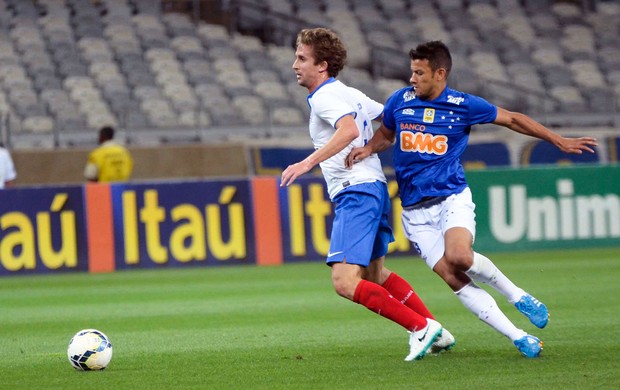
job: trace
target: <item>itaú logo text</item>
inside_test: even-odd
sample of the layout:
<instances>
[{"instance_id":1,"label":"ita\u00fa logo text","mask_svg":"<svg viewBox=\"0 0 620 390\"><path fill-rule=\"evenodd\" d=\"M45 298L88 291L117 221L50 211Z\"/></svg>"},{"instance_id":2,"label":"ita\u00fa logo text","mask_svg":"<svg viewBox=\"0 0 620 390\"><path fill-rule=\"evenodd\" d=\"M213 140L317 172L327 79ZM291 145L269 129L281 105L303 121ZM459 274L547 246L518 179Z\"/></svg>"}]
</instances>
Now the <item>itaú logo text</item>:
<instances>
[{"instance_id":1,"label":"ita\u00fa logo text","mask_svg":"<svg viewBox=\"0 0 620 390\"><path fill-rule=\"evenodd\" d=\"M445 154L448 148L447 137L443 135L434 135L426 133L403 131L400 134L400 147L402 151L409 152L415 152L433 154L441 155Z\"/></svg>"}]
</instances>

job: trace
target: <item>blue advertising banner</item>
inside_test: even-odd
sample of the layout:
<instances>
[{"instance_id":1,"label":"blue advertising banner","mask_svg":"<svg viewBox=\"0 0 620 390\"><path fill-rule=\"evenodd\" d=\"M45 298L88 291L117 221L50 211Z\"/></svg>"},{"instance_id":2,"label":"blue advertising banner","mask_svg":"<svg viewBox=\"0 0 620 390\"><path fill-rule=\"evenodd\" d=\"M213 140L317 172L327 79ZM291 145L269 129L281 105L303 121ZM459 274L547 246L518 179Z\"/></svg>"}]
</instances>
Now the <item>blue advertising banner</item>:
<instances>
[{"instance_id":1,"label":"blue advertising banner","mask_svg":"<svg viewBox=\"0 0 620 390\"><path fill-rule=\"evenodd\" d=\"M255 245L250 186L247 180L231 180L229 181L204 181L154 184L129 184L112 186L112 201L113 205L116 269L145 267L178 266L189 264L243 264L255 262Z\"/></svg>"},{"instance_id":2,"label":"blue advertising banner","mask_svg":"<svg viewBox=\"0 0 620 390\"><path fill-rule=\"evenodd\" d=\"M285 262L293 262L303 260L324 259L329 250L329 241L333 218L332 205L325 188L325 183L323 178L308 176L297 180L294 184L280 191L280 195L283 257Z\"/></svg>"},{"instance_id":3,"label":"blue advertising banner","mask_svg":"<svg viewBox=\"0 0 620 390\"><path fill-rule=\"evenodd\" d=\"M0 191L0 275L42 273L65 271L84 271L88 270L83 190L82 186L72 187L36 188L13 189Z\"/></svg>"}]
</instances>

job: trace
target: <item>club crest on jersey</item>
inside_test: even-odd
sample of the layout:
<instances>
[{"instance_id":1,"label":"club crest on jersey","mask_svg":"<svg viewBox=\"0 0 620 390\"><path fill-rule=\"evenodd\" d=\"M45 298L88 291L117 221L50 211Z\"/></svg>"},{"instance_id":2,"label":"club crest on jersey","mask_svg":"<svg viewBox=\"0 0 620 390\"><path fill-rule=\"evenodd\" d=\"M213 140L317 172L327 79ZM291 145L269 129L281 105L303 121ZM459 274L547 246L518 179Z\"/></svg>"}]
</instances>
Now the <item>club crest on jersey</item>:
<instances>
[{"instance_id":1,"label":"club crest on jersey","mask_svg":"<svg viewBox=\"0 0 620 390\"><path fill-rule=\"evenodd\" d=\"M430 108L426 108L424 109L423 122L426 123L432 123L434 122L435 110L436 109Z\"/></svg>"},{"instance_id":2,"label":"club crest on jersey","mask_svg":"<svg viewBox=\"0 0 620 390\"><path fill-rule=\"evenodd\" d=\"M403 94L403 98L404 102L407 102L416 98L415 94L412 90L408 90Z\"/></svg>"}]
</instances>

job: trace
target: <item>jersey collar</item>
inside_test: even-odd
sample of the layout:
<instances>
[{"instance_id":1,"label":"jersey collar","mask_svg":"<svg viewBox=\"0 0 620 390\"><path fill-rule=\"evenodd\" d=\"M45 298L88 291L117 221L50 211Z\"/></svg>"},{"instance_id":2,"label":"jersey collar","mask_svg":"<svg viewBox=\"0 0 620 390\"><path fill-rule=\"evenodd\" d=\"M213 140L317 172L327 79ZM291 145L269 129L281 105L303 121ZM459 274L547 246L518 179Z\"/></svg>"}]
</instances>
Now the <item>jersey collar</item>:
<instances>
[{"instance_id":1,"label":"jersey collar","mask_svg":"<svg viewBox=\"0 0 620 390\"><path fill-rule=\"evenodd\" d=\"M316 90L309 95L308 98L309 99L321 88L326 85L337 81L334 77L330 77L327 79L316 88Z\"/></svg>"}]
</instances>

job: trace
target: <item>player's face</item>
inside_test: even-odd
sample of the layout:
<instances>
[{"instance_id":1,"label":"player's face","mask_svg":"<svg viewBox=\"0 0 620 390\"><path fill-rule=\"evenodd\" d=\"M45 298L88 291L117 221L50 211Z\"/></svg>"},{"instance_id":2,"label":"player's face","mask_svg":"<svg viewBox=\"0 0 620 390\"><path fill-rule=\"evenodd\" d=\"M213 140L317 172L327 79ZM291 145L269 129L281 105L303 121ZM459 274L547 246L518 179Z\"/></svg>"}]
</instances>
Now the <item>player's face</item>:
<instances>
[{"instance_id":1,"label":"player's face","mask_svg":"<svg viewBox=\"0 0 620 390\"><path fill-rule=\"evenodd\" d=\"M415 90L415 93L418 98L426 100L432 100L439 96L439 95L443 89L443 83L438 71L434 72L432 70L429 61L425 59L417 59L415 60L411 60L411 68L412 74L410 81Z\"/></svg>"},{"instance_id":2,"label":"player's face","mask_svg":"<svg viewBox=\"0 0 620 390\"><path fill-rule=\"evenodd\" d=\"M297 77L297 81L300 86L306 87L311 94L325 79L326 73L326 63L315 64L314 54L311 46L300 44L295 51L296 58L292 66Z\"/></svg>"}]
</instances>

